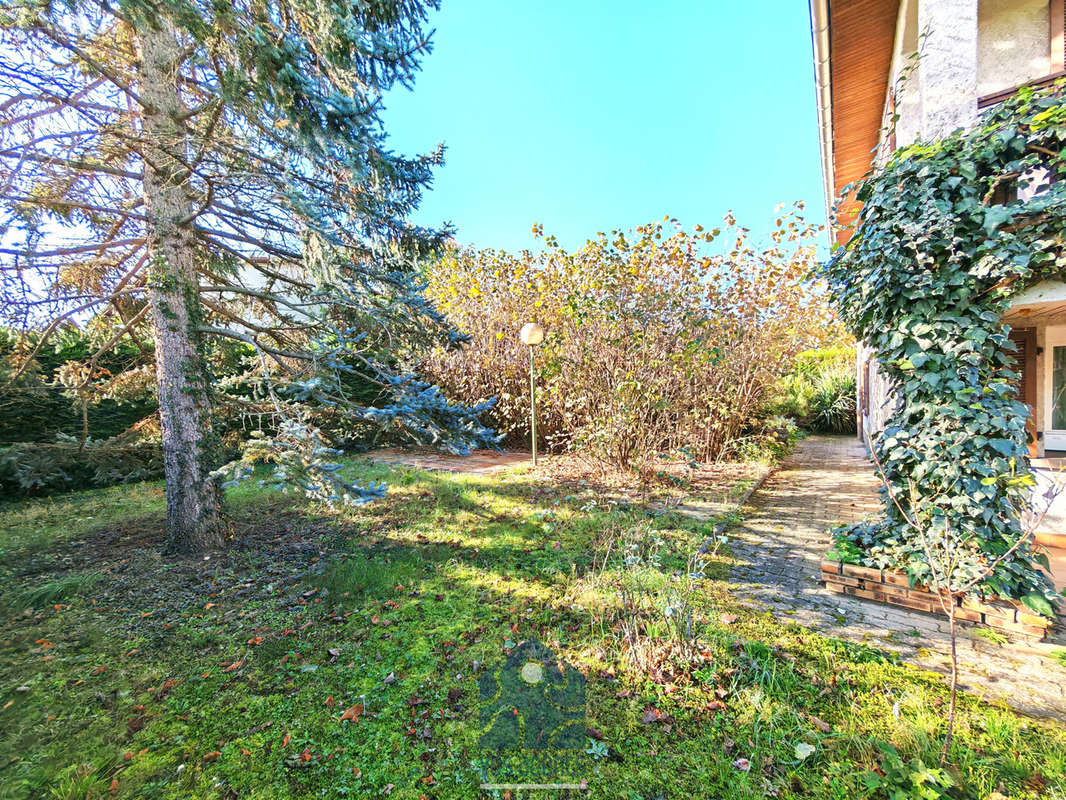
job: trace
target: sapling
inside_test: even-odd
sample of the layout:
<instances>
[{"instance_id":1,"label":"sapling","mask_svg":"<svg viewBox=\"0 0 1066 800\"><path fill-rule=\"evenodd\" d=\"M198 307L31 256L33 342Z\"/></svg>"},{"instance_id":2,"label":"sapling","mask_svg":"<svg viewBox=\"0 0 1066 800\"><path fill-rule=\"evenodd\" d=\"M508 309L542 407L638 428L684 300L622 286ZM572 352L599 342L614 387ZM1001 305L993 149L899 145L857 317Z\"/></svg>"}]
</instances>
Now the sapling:
<instances>
[{"instance_id":1,"label":"sapling","mask_svg":"<svg viewBox=\"0 0 1066 800\"><path fill-rule=\"evenodd\" d=\"M995 479L1008 483L1015 491L1008 493L1015 501L1015 510L1020 521L1019 532L1002 553L994 556L977 544L976 533L962 533L951 530L951 518L939 512L939 501L952 495L954 488L951 484L940 487L919 489L913 477L907 480L906 502L902 502L896 487L887 479L875 448L869 448L881 482L891 502L919 540L928 570L922 578L936 598L949 624L950 689L946 731L940 755L940 766L945 765L952 740L956 715L959 674L957 613L963 599L976 590L995 573L996 569L1031 539L1066 483L1058 471L1042 493L1029 492L1035 485L1032 471L1021 468L1012 458L1010 472Z\"/></svg>"}]
</instances>

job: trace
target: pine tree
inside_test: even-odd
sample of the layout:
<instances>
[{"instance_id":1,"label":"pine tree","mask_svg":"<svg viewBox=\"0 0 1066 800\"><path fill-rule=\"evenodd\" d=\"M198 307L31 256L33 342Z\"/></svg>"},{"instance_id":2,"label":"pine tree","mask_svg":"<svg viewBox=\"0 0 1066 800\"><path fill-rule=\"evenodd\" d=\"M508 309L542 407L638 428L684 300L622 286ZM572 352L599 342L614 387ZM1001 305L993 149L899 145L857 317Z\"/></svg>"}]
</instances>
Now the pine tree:
<instances>
[{"instance_id":1,"label":"pine tree","mask_svg":"<svg viewBox=\"0 0 1066 800\"><path fill-rule=\"evenodd\" d=\"M490 438L473 409L453 405L408 372L410 356L420 345L457 338L420 294L417 263L438 249L449 231L419 228L408 221L443 151L409 159L390 152L381 116L383 94L393 86L409 86L430 43L424 25L437 0L235 0L13 0L0 9L0 253L3 297L9 323L44 330L37 347L66 322L94 315L113 331L101 350L139 331L153 342L167 489L168 543L174 551L195 551L220 545L218 466L210 414L215 385L205 354L225 341L254 353L255 385L282 418L277 435L262 443L279 463L278 477L324 499L356 501L378 495L380 487L348 486L329 462L330 447L304 413L309 403L332 407L459 451ZM379 383L387 402L370 409L353 402L344 386L354 371Z\"/></svg>"}]
</instances>

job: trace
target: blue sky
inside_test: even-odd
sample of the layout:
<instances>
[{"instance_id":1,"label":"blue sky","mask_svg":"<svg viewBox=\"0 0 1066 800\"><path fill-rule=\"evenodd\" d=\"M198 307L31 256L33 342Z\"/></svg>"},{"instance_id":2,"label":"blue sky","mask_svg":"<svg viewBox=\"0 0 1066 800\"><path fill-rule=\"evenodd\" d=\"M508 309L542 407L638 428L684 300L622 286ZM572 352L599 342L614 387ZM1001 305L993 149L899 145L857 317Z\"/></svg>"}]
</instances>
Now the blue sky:
<instances>
[{"instance_id":1,"label":"blue sky","mask_svg":"<svg viewBox=\"0 0 1066 800\"><path fill-rule=\"evenodd\" d=\"M809 219L824 222L807 3L796 0L663 0L655 4L630 0L445 0L433 18L434 46L412 93L399 88L387 97L386 121L396 150L421 153L443 141L448 157L415 218L422 223L454 222L460 242L515 250L536 245L529 228L539 221L567 247L576 247L600 230L629 227L673 215L685 224L716 223L729 208L753 231L768 230L777 203L805 200Z\"/></svg>"}]
</instances>

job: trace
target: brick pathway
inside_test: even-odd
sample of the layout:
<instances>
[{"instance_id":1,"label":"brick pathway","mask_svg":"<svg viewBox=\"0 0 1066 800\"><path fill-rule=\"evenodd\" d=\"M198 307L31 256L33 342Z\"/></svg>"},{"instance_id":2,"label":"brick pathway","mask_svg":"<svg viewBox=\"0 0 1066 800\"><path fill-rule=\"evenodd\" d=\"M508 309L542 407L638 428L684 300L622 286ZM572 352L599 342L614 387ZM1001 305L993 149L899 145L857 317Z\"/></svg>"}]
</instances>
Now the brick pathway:
<instances>
[{"instance_id":1,"label":"brick pathway","mask_svg":"<svg viewBox=\"0 0 1066 800\"><path fill-rule=\"evenodd\" d=\"M947 619L828 592L819 582L820 564L829 542L828 529L837 524L855 521L879 510L878 481L860 443L852 437L814 437L801 441L797 449L750 499L743 523L731 531L736 593L754 606L768 610L783 620L791 620L829 634L897 652L905 662L943 673L947 670ZM962 679L971 692L1007 702L1021 711L1066 720L1066 670L1055 656L1066 647L1066 633L1060 630L1041 643L1014 641L1002 645L976 636L968 626L959 644Z\"/></svg>"}]
</instances>

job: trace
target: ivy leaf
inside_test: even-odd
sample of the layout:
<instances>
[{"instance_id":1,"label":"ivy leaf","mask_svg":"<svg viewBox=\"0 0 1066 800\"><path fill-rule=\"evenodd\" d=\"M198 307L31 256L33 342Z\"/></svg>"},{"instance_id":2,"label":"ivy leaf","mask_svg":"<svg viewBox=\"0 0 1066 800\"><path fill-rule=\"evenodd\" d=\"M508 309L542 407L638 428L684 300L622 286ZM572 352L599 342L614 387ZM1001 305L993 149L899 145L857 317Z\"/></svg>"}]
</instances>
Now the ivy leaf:
<instances>
[{"instance_id":1,"label":"ivy leaf","mask_svg":"<svg viewBox=\"0 0 1066 800\"><path fill-rule=\"evenodd\" d=\"M991 448L1005 456L1008 456L1012 454L1014 450L1014 443L1008 439L990 439L988 443Z\"/></svg>"},{"instance_id":2,"label":"ivy leaf","mask_svg":"<svg viewBox=\"0 0 1066 800\"><path fill-rule=\"evenodd\" d=\"M988 236L993 235L998 228L1003 224L1009 222L1013 219L1013 214L1005 205L995 205L985 209L984 219L982 227Z\"/></svg>"},{"instance_id":3,"label":"ivy leaf","mask_svg":"<svg viewBox=\"0 0 1066 800\"><path fill-rule=\"evenodd\" d=\"M1050 603L1043 595L1036 592L1032 592L1022 597L1022 603L1032 610L1040 614L1049 618L1054 618L1054 611Z\"/></svg>"}]
</instances>

